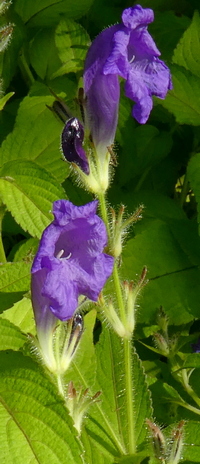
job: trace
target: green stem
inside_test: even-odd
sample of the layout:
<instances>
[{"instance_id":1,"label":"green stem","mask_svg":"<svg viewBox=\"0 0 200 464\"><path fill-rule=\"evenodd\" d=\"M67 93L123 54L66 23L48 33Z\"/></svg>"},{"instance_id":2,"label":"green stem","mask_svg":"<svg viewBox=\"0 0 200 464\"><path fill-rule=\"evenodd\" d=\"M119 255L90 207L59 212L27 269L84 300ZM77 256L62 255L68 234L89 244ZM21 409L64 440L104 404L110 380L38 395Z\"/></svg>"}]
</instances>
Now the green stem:
<instances>
[{"instance_id":1,"label":"green stem","mask_svg":"<svg viewBox=\"0 0 200 464\"><path fill-rule=\"evenodd\" d=\"M184 178L184 182L183 183L181 192L179 202L180 202L180 206L183 207L183 205L187 196L188 192L188 180L187 173L186 173Z\"/></svg>"},{"instance_id":2,"label":"green stem","mask_svg":"<svg viewBox=\"0 0 200 464\"><path fill-rule=\"evenodd\" d=\"M2 221L6 210L4 206L2 204L0 207L0 263L5 263L7 262L5 253L2 239Z\"/></svg>"},{"instance_id":3,"label":"green stem","mask_svg":"<svg viewBox=\"0 0 200 464\"><path fill-rule=\"evenodd\" d=\"M186 369L183 369L182 372L182 380L183 378L182 384L185 390L188 394L200 408L200 399L189 384L188 381L187 373Z\"/></svg>"},{"instance_id":4,"label":"green stem","mask_svg":"<svg viewBox=\"0 0 200 464\"><path fill-rule=\"evenodd\" d=\"M116 294L117 301L118 305L119 312L122 324L126 327L126 315L125 311L123 298L121 285L120 282L118 270L116 262L114 263L113 274L113 278Z\"/></svg>"},{"instance_id":5,"label":"green stem","mask_svg":"<svg viewBox=\"0 0 200 464\"><path fill-rule=\"evenodd\" d=\"M26 83L28 87L30 87L34 84L35 80L31 71L29 67L25 57L24 50L22 50L19 60L19 65L23 78Z\"/></svg>"},{"instance_id":6,"label":"green stem","mask_svg":"<svg viewBox=\"0 0 200 464\"><path fill-rule=\"evenodd\" d=\"M184 403L180 401L176 401L175 404L180 405L180 406L193 412L198 415L200 415L200 409L197 408L185 402L186 403Z\"/></svg>"},{"instance_id":7,"label":"green stem","mask_svg":"<svg viewBox=\"0 0 200 464\"><path fill-rule=\"evenodd\" d=\"M100 208L101 214L101 216L106 226L108 237L109 241L110 239L110 235L109 222L107 210L106 203L105 194L103 193L99 193L98 196Z\"/></svg>"},{"instance_id":8,"label":"green stem","mask_svg":"<svg viewBox=\"0 0 200 464\"><path fill-rule=\"evenodd\" d=\"M133 408L134 400L133 394L132 375L132 365L131 344L131 340L125 339L124 340L124 352L125 372L126 394L126 407L127 411L128 433L128 438L129 448L128 450L130 454L135 454L136 450L135 436L134 417L134 412Z\"/></svg>"}]
</instances>

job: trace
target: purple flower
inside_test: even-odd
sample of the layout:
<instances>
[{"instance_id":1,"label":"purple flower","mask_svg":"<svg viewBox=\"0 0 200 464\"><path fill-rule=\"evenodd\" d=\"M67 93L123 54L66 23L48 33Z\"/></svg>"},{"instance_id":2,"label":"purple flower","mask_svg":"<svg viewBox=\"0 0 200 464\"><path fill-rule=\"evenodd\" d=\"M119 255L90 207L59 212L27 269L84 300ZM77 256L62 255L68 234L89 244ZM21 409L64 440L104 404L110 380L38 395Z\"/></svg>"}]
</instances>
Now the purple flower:
<instances>
[{"instance_id":1,"label":"purple flower","mask_svg":"<svg viewBox=\"0 0 200 464\"><path fill-rule=\"evenodd\" d=\"M146 123L153 105L152 100L152 94L164 100L168 89L172 88L170 72L164 62L159 59L160 53L146 27L154 20L154 14L152 10L148 8L143 9L139 4L123 11L121 24L115 25L108 28L101 32L93 42L89 50L86 58L84 74L84 88L86 96L86 108L88 123L95 145L101 149L103 144L104 149L112 144L114 140L118 115L119 91L119 86L118 75L126 80L125 87L125 95L135 102L132 113L133 117L141 124Z\"/></svg>"},{"instance_id":2,"label":"purple flower","mask_svg":"<svg viewBox=\"0 0 200 464\"><path fill-rule=\"evenodd\" d=\"M54 220L44 231L41 239L39 248L32 266L32 299L36 322L36 325L45 330L46 325L53 325L55 318L65 321L71 318L78 306L78 296L83 295L96 302L100 292L109 276L111 275L113 266L113 257L103 253L103 250L107 243L107 235L105 226L103 222L96 214L98 202L94 201L83 206L75 206L70 202L66 200L59 200L54 203L53 208Z\"/></svg>"},{"instance_id":3,"label":"purple flower","mask_svg":"<svg viewBox=\"0 0 200 464\"><path fill-rule=\"evenodd\" d=\"M84 137L84 131L83 127L77 118L72 118L67 121L63 130L61 139L63 154L67 161L73 162L79 166L85 174L89 174L89 166L86 154L82 146L83 141Z\"/></svg>"}]
</instances>

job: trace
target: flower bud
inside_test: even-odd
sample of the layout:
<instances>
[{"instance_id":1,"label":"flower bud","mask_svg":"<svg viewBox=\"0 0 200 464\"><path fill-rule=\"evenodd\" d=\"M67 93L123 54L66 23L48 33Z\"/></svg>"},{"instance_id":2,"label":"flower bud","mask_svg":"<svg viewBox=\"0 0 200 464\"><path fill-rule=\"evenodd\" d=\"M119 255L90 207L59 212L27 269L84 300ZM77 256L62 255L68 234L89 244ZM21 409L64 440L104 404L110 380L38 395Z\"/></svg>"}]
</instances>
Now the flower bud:
<instances>
[{"instance_id":1,"label":"flower bud","mask_svg":"<svg viewBox=\"0 0 200 464\"><path fill-rule=\"evenodd\" d=\"M83 420L88 410L92 403L96 402L101 393L100 391L96 392L92 397L87 393L89 393L89 389L88 388L84 390L82 389L81 388L79 392L76 390L72 381L70 381L68 387L68 392L66 400L66 403L69 410L71 416L74 422L74 425L80 435Z\"/></svg>"},{"instance_id":2,"label":"flower bud","mask_svg":"<svg viewBox=\"0 0 200 464\"><path fill-rule=\"evenodd\" d=\"M146 419L146 422L150 431L151 441L153 449L154 455L161 463L166 461L164 459L165 457L166 447L166 443L165 438L159 427L148 419Z\"/></svg>"},{"instance_id":3,"label":"flower bud","mask_svg":"<svg viewBox=\"0 0 200 464\"><path fill-rule=\"evenodd\" d=\"M172 440L171 449L169 457L167 461L167 464L178 464L181 459L181 455L183 446L183 428L185 424L185 421L183 420L181 421L180 421L176 428L173 430L172 435Z\"/></svg>"}]
</instances>

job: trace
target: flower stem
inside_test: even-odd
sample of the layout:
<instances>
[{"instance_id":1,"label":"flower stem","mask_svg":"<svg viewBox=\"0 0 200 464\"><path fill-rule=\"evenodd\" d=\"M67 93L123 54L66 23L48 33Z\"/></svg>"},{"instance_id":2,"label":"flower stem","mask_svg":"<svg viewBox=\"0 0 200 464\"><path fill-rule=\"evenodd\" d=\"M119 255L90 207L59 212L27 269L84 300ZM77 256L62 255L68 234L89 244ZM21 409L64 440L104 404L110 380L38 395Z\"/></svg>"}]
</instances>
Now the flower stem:
<instances>
[{"instance_id":1,"label":"flower stem","mask_svg":"<svg viewBox=\"0 0 200 464\"><path fill-rule=\"evenodd\" d=\"M105 193L99 193L98 196L101 213L101 216L106 226L108 237L109 241L111 233L110 235L109 223L107 209L106 204Z\"/></svg>"},{"instance_id":2,"label":"flower stem","mask_svg":"<svg viewBox=\"0 0 200 464\"><path fill-rule=\"evenodd\" d=\"M125 311L123 298L121 286L119 276L118 270L116 262L115 262L113 270L113 278L115 289L118 306L120 316L122 324L126 327L126 316Z\"/></svg>"},{"instance_id":3,"label":"flower stem","mask_svg":"<svg viewBox=\"0 0 200 464\"><path fill-rule=\"evenodd\" d=\"M134 412L133 408L134 402L133 392L132 377L132 365L131 340L126 339L125 338L123 342L124 350L125 375L126 391L126 408L127 412L128 432L128 450L130 454L135 454L136 450L135 436L134 417Z\"/></svg>"}]
</instances>

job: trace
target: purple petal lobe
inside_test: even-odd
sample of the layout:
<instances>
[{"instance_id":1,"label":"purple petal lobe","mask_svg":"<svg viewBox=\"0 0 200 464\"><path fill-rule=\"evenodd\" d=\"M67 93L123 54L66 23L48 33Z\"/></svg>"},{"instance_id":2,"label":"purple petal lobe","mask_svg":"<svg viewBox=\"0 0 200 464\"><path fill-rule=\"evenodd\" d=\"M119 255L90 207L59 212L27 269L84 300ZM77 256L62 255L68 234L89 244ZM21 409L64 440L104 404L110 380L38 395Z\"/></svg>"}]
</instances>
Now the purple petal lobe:
<instances>
[{"instance_id":1,"label":"purple petal lobe","mask_svg":"<svg viewBox=\"0 0 200 464\"><path fill-rule=\"evenodd\" d=\"M65 125L62 134L62 148L64 156L67 161L76 163L86 174L89 174L89 166L86 154L82 146L83 141L84 137L84 132L83 127L77 118L71 118Z\"/></svg>"},{"instance_id":2,"label":"purple petal lobe","mask_svg":"<svg viewBox=\"0 0 200 464\"><path fill-rule=\"evenodd\" d=\"M106 281L112 272L114 258L102 252L107 243L107 235L105 226L102 220L96 215L97 201L92 202L80 207L74 205L70 202L65 200L58 200L53 205L54 220L45 230L42 236L39 248L32 267L32 276L33 290L32 294L35 295L34 288L34 276L42 273L43 277L39 293L37 285L37 298L42 315L43 313L43 304L45 301L45 316L48 307L49 314L53 315L57 318L64 321L72 317L78 306L78 296L83 295L92 300L97 302L98 296ZM35 297L33 296L33 306Z\"/></svg>"}]
</instances>

